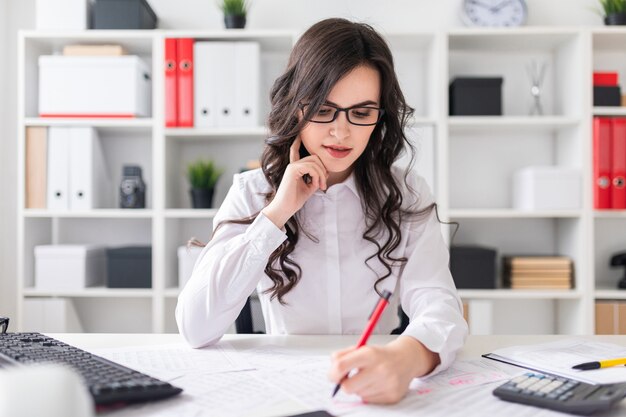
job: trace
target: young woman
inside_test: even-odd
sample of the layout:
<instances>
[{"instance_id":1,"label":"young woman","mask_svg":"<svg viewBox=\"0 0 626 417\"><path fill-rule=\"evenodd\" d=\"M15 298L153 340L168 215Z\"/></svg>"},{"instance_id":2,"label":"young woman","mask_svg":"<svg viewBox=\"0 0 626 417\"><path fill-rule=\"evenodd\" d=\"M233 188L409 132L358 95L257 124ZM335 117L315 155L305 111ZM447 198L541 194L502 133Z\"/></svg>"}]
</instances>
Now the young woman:
<instances>
[{"instance_id":1,"label":"young woman","mask_svg":"<svg viewBox=\"0 0 626 417\"><path fill-rule=\"evenodd\" d=\"M388 345L346 349L334 354L329 377L336 383L353 368L360 371L342 384L342 390L360 395L366 402L394 403L403 397L412 379L447 368L466 338L467 328L461 313L461 304L448 268L448 251L441 234L433 198L425 182L411 170L402 170L392 165L403 151L414 152L403 131L413 111L406 103L395 74L391 52L382 37L369 26L340 19L327 19L312 26L298 41L291 54L286 71L276 81L271 91L270 136L262 156L261 169L235 175L234 183L214 220L214 235L201 254L191 278L179 296L176 317L180 332L194 348L217 342L239 314L249 295L257 288L268 334L360 334L383 289L394 294L375 331L386 335L398 326L397 308L399 304L411 320L402 334Z\"/></svg>"}]
</instances>

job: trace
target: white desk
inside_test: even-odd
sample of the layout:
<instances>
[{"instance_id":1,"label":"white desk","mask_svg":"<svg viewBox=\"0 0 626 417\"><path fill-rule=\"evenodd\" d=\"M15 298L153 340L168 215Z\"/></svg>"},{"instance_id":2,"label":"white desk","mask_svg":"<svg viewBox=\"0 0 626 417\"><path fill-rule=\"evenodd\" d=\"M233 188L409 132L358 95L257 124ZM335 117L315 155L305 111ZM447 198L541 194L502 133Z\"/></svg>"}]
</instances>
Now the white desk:
<instances>
[{"instance_id":1,"label":"white desk","mask_svg":"<svg viewBox=\"0 0 626 417\"><path fill-rule=\"evenodd\" d=\"M257 335L226 335L223 340L230 342L236 349L247 349L267 345L276 345L300 349L304 354L327 353L349 346L357 342L358 336L279 336ZM52 334L52 336L87 350L109 347L142 346L169 344L182 342L181 336L177 334ZM572 336L541 336L470 336L464 348L460 354L458 359L474 359L485 353L507 346L548 342L564 338L568 338ZM257 416L277 416L306 411L298 404L291 400L287 400L278 409L266 410L259 410ZM588 336L589 339L617 344L626 345L626 336ZM395 338L395 336L371 336L369 344L383 344ZM626 416L626 399L619 408L610 416ZM111 417L115 417L115 413L111 413Z\"/></svg>"}]
</instances>

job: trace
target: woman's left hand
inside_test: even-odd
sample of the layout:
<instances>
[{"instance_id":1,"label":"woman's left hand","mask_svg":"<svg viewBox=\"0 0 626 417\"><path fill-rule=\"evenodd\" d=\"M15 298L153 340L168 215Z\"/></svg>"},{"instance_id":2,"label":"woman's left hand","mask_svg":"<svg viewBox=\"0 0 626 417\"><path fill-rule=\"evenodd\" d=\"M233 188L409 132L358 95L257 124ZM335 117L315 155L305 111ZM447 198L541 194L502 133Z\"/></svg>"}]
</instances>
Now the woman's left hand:
<instances>
[{"instance_id":1,"label":"woman's left hand","mask_svg":"<svg viewBox=\"0 0 626 417\"><path fill-rule=\"evenodd\" d=\"M392 342L384 346L364 346L358 349L353 347L333 353L329 377L333 382L337 383L353 369L359 370L356 374L344 380L340 388L347 393L359 395L365 402L372 403L388 404L395 403L402 399L407 392L412 379L429 373L439 362L439 355L430 351L414 338L406 336L401 336Z\"/></svg>"}]
</instances>

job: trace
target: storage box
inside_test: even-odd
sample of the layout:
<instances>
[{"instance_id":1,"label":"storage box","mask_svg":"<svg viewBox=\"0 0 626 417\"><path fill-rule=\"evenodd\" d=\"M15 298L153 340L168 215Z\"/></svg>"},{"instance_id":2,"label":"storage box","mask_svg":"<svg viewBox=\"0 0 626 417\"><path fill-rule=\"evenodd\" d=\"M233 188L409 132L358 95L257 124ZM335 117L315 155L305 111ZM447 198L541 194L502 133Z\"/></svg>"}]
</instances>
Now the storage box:
<instances>
[{"instance_id":1,"label":"storage box","mask_svg":"<svg viewBox=\"0 0 626 417\"><path fill-rule=\"evenodd\" d=\"M593 106L621 106L621 90L619 86L593 86Z\"/></svg>"},{"instance_id":2,"label":"storage box","mask_svg":"<svg viewBox=\"0 0 626 417\"><path fill-rule=\"evenodd\" d=\"M154 29L157 25L157 17L146 0L96 0L94 7L93 17L93 29Z\"/></svg>"},{"instance_id":3,"label":"storage box","mask_svg":"<svg viewBox=\"0 0 626 417\"><path fill-rule=\"evenodd\" d=\"M107 250L107 287L112 288L151 288L152 268L152 252L150 246L125 246L127 247L111 248Z\"/></svg>"},{"instance_id":4,"label":"storage box","mask_svg":"<svg viewBox=\"0 0 626 417\"><path fill-rule=\"evenodd\" d=\"M449 88L449 115L502 115L502 89L503 77L457 77L451 82Z\"/></svg>"},{"instance_id":5,"label":"storage box","mask_svg":"<svg viewBox=\"0 0 626 417\"><path fill-rule=\"evenodd\" d=\"M62 30L66 31L77 30L87 30L89 27L89 0L36 0L35 4L36 22L36 29L41 30Z\"/></svg>"},{"instance_id":6,"label":"storage box","mask_svg":"<svg viewBox=\"0 0 626 417\"><path fill-rule=\"evenodd\" d=\"M601 72L593 71L593 86L618 86L618 72Z\"/></svg>"},{"instance_id":7,"label":"storage box","mask_svg":"<svg viewBox=\"0 0 626 417\"><path fill-rule=\"evenodd\" d=\"M476 246L452 246L450 249L450 267L451 273L457 288L464 289L491 289L496 288L496 250L491 248Z\"/></svg>"},{"instance_id":8,"label":"storage box","mask_svg":"<svg viewBox=\"0 0 626 417\"><path fill-rule=\"evenodd\" d=\"M41 117L126 117L149 116L151 103L151 84L149 67L137 56L39 56L39 113Z\"/></svg>"},{"instance_id":9,"label":"storage box","mask_svg":"<svg viewBox=\"0 0 626 417\"><path fill-rule=\"evenodd\" d=\"M191 276L194 266L199 256L203 249L202 247L190 246L192 247L183 246L178 247L178 284L180 289L182 289Z\"/></svg>"},{"instance_id":10,"label":"storage box","mask_svg":"<svg viewBox=\"0 0 626 417\"><path fill-rule=\"evenodd\" d=\"M92 286L104 285L106 273L105 248L99 245L42 245L35 247L35 285L37 289L46 290L61 290L80 289Z\"/></svg>"},{"instance_id":11,"label":"storage box","mask_svg":"<svg viewBox=\"0 0 626 417\"><path fill-rule=\"evenodd\" d=\"M527 167L515 172L513 178L513 208L520 210L544 210L577 209L581 208L581 174L579 169L573 168L548 166L544 167Z\"/></svg>"}]
</instances>

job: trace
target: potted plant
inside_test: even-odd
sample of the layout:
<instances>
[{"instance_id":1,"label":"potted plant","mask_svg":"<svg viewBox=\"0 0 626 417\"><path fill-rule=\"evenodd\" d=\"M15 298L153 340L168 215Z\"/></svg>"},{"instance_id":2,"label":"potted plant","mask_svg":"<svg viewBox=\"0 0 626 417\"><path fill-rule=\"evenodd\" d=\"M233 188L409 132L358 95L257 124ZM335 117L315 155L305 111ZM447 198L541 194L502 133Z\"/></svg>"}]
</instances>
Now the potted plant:
<instances>
[{"instance_id":1,"label":"potted plant","mask_svg":"<svg viewBox=\"0 0 626 417\"><path fill-rule=\"evenodd\" d=\"M227 29L241 29L245 27L246 21L246 16L249 5L247 0L220 0L220 7L224 14L224 22Z\"/></svg>"},{"instance_id":2,"label":"potted plant","mask_svg":"<svg viewBox=\"0 0 626 417\"><path fill-rule=\"evenodd\" d=\"M626 0L599 0L604 12L604 21L606 25L626 25Z\"/></svg>"},{"instance_id":3,"label":"potted plant","mask_svg":"<svg viewBox=\"0 0 626 417\"><path fill-rule=\"evenodd\" d=\"M187 175L191 188L190 192L192 200L192 204L193 208L211 208L215 186L223 170L219 168L210 160L199 160L188 165L187 170Z\"/></svg>"}]
</instances>

